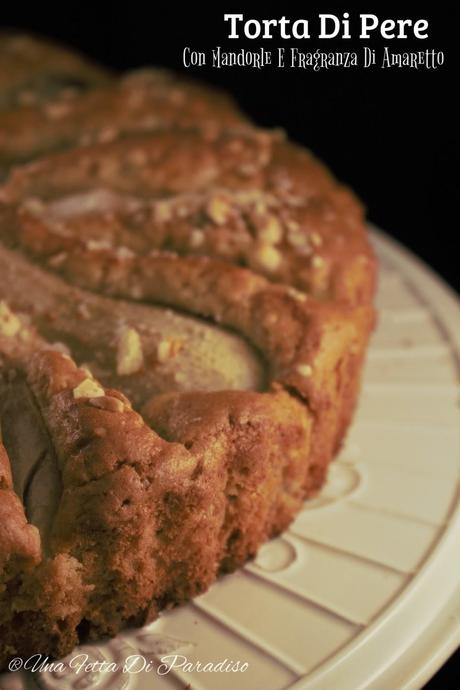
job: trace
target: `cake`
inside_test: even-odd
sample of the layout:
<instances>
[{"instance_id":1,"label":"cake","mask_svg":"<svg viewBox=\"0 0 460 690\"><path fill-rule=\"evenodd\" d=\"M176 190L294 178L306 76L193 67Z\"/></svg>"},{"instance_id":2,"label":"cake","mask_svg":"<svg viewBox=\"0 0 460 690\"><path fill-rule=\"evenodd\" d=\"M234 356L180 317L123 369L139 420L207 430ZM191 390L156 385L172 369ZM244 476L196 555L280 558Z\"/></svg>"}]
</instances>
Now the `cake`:
<instances>
[{"instance_id":1,"label":"cake","mask_svg":"<svg viewBox=\"0 0 460 690\"><path fill-rule=\"evenodd\" d=\"M77 93L83 93L90 89L101 85L109 79L108 71L94 64L89 60L55 43L38 39L31 36L8 31L0 31L0 107L1 111L45 103L56 97L71 97Z\"/></svg>"},{"instance_id":2,"label":"cake","mask_svg":"<svg viewBox=\"0 0 460 690\"><path fill-rule=\"evenodd\" d=\"M260 545L286 528L307 499L322 487L328 466L340 446L353 413L368 340L373 327L376 266L359 202L307 151L288 141L283 133L257 129L227 97L166 73L148 71L107 81L73 97L52 132L44 123L42 105L15 105L19 117L11 122L11 133L34 131L23 153L1 142L0 156L10 170L0 189L0 563L0 669L13 657L41 653L60 658L81 641L115 634L124 627L152 621L164 607L179 604L206 590L219 574L235 570L256 554ZM128 90L132 107L120 95Z\"/></svg>"},{"instance_id":3,"label":"cake","mask_svg":"<svg viewBox=\"0 0 460 690\"><path fill-rule=\"evenodd\" d=\"M215 89L211 90L166 70L158 69L140 69L123 75L117 80L107 71L57 45L42 42L27 36L0 32L0 170L4 172L12 165L30 160L50 151L112 140L136 131L146 132L176 125L182 127L193 126L209 132L218 127L243 127L249 122L228 95Z\"/></svg>"}]
</instances>

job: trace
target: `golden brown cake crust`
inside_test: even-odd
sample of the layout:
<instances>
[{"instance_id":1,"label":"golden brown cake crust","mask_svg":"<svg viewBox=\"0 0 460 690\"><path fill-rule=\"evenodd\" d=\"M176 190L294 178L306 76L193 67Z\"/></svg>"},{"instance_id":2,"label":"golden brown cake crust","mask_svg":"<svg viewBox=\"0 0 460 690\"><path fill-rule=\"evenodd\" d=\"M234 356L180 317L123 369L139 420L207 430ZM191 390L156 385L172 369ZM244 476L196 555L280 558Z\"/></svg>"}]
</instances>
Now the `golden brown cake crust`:
<instances>
[{"instance_id":1,"label":"golden brown cake crust","mask_svg":"<svg viewBox=\"0 0 460 690\"><path fill-rule=\"evenodd\" d=\"M361 205L350 191L336 182L325 168L308 152L287 142L280 134L251 129L206 132L172 128L168 130L108 143L98 144L47 157L14 171L1 193L5 202L18 204L18 232L28 245L50 258L72 246L76 234L82 245L121 248L143 253L155 250L215 257L250 268L272 280L289 284L318 298L366 304L371 301L375 288L375 259L367 238Z\"/></svg>"},{"instance_id":2,"label":"golden brown cake crust","mask_svg":"<svg viewBox=\"0 0 460 690\"><path fill-rule=\"evenodd\" d=\"M35 158L41 154L78 145L85 146L97 142L108 142L135 132L148 132L173 126L184 127L196 127L206 132L213 132L216 128L248 126L246 120L229 97L218 91L211 91L197 83L164 70L145 69L126 74L121 78L71 97L59 95L45 101L0 112L0 162L5 166Z\"/></svg>"},{"instance_id":3,"label":"golden brown cake crust","mask_svg":"<svg viewBox=\"0 0 460 690\"><path fill-rule=\"evenodd\" d=\"M108 70L98 66L74 52L55 43L13 31L1 30L0 35L0 182L13 164L36 156L39 151L50 150L61 144L63 137L58 131L53 137L52 128L56 129L55 114L71 106L72 102L92 90L109 84L112 78Z\"/></svg>"},{"instance_id":4,"label":"golden brown cake crust","mask_svg":"<svg viewBox=\"0 0 460 690\"><path fill-rule=\"evenodd\" d=\"M311 426L308 410L285 393L228 392L181 395L174 401L159 397L146 408L146 416L163 434L153 432L121 393L102 387L66 355L52 350L22 323L15 335L0 336L4 378L0 394L9 396L19 374L25 377L48 430L63 482L61 500L53 524L48 557L44 556L37 530L26 523L23 506L12 491L7 458L2 456L7 488L16 509L8 509L8 518L15 531L11 540L0 531L0 552L9 566L1 571L6 588L0 597L0 628L2 632L1 665L12 655L31 653L31 638L37 652L61 654L77 643L77 626L84 618L90 637L113 634L128 622L145 620L168 602L180 602L204 590L215 578L220 569L233 569L255 553L260 543L283 529L301 504ZM38 622L46 629L42 638L37 638ZM58 628L65 632L52 645ZM20 557L21 568L11 566ZM17 632L18 622L23 626L21 636Z\"/></svg>"},{"instance_id":5,"label":"golden brown cake crust","mask_svg":"<svg viewBox=\"0 0 460 690\"><path fill-rule=\"evenodd\" d=\"M78 92L105 83L108 79L108 72L68 49L46 40L12 31L0 31L0 112L45 102L71 91Z\"/></svg>"},{"instance_id":6,"label":"golden brown cake crust","mask_svg":"<svg viewBox=\"0 0 460 690\"><path fill-rule=\"evenodd\" d=\"M175 120L173 79L165 75L161 88L165 95L164 126L148 133L128 133L130 119L121 107L119 120L128 122L122 139L90 142L15 169L0 190L0 421L19 418L0 446L0 490L5 498L5 528L0 525L0 669L11 656L40 652L59 656L71 650L83 634L95 639L155 617L164 605L179 603L206 589L221 572L231 571L253 556L264 541L285 529L307 498L321 486L329 463L340 444L354 409L365 351L374 320L375 259L368 241L360 203L307 152L286 141L282 135L252 128L216 96L190 91L189 120ZM69 129L87 128L92 120L98 133L106 116L76 102ZM37 443L18 444L22 426L35 426ZM47 472L48 495L44 499L37 487L36 472ZM191 126L203 102L210 126ZM54 507L45 529L39 503ZM119 85L94 102L113 103ZM206 378L206 365L231 369ZM219 346L225 355L211 359ZM32 448L44 445L37 459Z\"/></svg>"}]
</instances>

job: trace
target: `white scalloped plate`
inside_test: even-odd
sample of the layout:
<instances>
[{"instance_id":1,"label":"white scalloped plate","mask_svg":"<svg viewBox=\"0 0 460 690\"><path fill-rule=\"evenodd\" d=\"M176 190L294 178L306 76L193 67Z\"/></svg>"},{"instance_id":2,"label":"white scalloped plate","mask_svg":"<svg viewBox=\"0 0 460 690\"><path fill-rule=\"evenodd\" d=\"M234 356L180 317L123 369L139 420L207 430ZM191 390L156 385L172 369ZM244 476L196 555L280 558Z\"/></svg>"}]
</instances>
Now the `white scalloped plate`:
<instances>
[{"instance_id":1,"label":"white scalloped plate","mask_svg":"<svg viewBox=\"0 0 460 690\"><path fill-rule=\"evenodd\" d=\"M418 689L434 673L460 641L460 513L458 500L460 471L460 306L455 296L419 261L376 230L373 235L382 266L378 302L381 318L370 349L359 407L344 449L331 468L328 484L317 499L310 501L284 536L263 547L256 561L235 574L221 579L210 591L183 608L167 613L147 628L124 633L106 644L82 648L78 653L88 653L88 660L110 660L118 664L118 672L37 672L27 677L16 672L0 677L0 690L21 690L31 683L47 690L139 690L185 688L189 682L193 690L280 690L286 688L299 690ZM246 672L190 672L179 669L160 675L163 654L185 656L189 662L216 663L225 659L249 663ZM138 673L122 673L122 666L129 655L140 655L138 663L150 663L151 670Z\"/></svg>"}]
</instances>

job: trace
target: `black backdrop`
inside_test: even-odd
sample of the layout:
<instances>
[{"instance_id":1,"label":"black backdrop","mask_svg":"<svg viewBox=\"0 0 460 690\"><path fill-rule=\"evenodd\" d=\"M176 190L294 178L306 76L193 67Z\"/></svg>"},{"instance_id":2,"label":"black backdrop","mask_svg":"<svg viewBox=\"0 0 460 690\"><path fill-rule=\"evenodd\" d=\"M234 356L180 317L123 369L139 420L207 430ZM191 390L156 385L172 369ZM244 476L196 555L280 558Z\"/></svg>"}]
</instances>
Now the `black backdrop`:
<instances>
[{"instance_id":1,"label":"black backdrop","mask_svg":"<svg viewBox=\"0 0 460 690\"><path fill-rule=\"evenodd\" d=\"M361 50L364 45L379 49L386 45L395 50L443 50L446 64L437 70L383 69L333 69L320 71L268 68L259 71L245 68L187 70L189 74L219 85L231 91L244 109L261 125L284 127L291 137L307 145L330 166L339 178L353 187L365 202L370 219L412 249L460 292L458 205L459 191L458 109L455 99L458 89L457 55L454 47L458 17L446 3L428 11L399 2L395 10L382 3L378 9L369 3L361 8L351 3L340 6L324 3L280 3L269 9L266 4L262 12L246 4L210 9L195 2L186 6L152 3L149 10L131 2L106 7L67 3L52 13L40 2L34 11L18 2L0 10L0 23L33 31L65 41L104 63L120 69L132 68L150 63L182 70L182 51L185 46L205 50L219 45L226 49L289 46L295 45L302 50ZM313 17L321 12L341 13L350 10L352 33L356 36L358 11L373 12L382 17L429 19L429 39L425 40L314 40L305 41L229 40L227 26L223 21L224 12L244 12L246 17ZM455 659L426 687L447 689L459 686L453 684Z\"/></svg>"},{"instance_id":2,"label":"black backdrop","mask_svg":"<svg viewBox=\"0 0 460 690\"><path fill-rule=\"evenodd\" d=\"M47 13L41 2L34 12L18 4L12 9L0 11L0 23L21 27L61 39L81 49L102 62L123 69L153 63L182 70L182 50L186 45L203 50L219 45L226 49L289 46L294 45L304 50L361 50L364 45L381 49L385 44L396 50L422 50L429 48L445 51L445 65L437 70L383 69L333 69L317 71L270 67L260 71L246 68L214 69L210 67L186 70L191 74L229 89L247 112L262 125L284 127L293 138L305 144L330 165L338 177L354 188L365 202L371 220L414 250L460 292L458 225L459 162L455 72L457 57L454 47L457 17L446 6L435 11L402 8L391 11L386 3L379 8L363 7L362 12L374 12L381 17L426 17L429 21L429 38L425 40L317 40L300 41L272 40L229 40L227 24L223 22L224 9L207 9L195 3L183 7L152 4L149 11L129 2L103 9L66 2L61 10ZM275 9L244 10L245 17L314 17L320 12L341 13L349 8L352 34L357 37L358 8L320 3L299 5L278 3ZM241 8L225 6L225 12L242 12Z\"/></svg>"}]
</instances>

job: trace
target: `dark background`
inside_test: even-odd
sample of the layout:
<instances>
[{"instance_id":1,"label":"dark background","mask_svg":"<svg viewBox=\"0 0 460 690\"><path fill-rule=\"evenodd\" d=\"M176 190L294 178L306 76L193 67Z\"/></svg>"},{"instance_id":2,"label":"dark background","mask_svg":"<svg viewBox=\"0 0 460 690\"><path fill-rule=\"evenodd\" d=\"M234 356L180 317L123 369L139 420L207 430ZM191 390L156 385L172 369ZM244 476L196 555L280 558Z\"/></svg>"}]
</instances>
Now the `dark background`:
<instances>
[{"instance_id":1,"label":"dark background","mask_svg":"<svg viewBox=\"0 0 460 690\"><path fill-rule=\"evenodd\" d=\"M248 7L248 2L238 6L228 4L212 9L199 4L152 4L150 12L133 2L107 7L68 3L50 13L42 2L35 8L17 3L1 10L0 23L33 31L67 42L102 62L119 69L133 68L149 63L178 69L227 89L233 93L244 110L263 126L282 126L292 138L306 145L328 164L339 178L354 188L366 204L370 220L407 245L460 291L459 205L458 88L457 55L458 13L444 3L429 11L402 2L392 9L389 3L359 7L354 3L333 4L323 3L278 3L273 9L265 5L263 12ZM436 70L397 68L307 70L267 68L260 70L237 68L183 70L182 51L187 45L194 49L205 50L219 45L228 50L297 46L301 50L356 50L360 55L363 45L381 50L384 45L399 51L434 49L445 52L445 65ZM358 36L358 12L376 13L380 18L425 18L429 20L428 40L382 40L314 40L315 25L311 25L311 39L307 41L265 40L230 40L226 38L229 30L223 20L223 12L243 12L246 18L314 18L318 13L327 12L340 15L349 10L352 36ZM426 687L432 690L458 687L460 661L457 654Z\"/></svg>"},{"instance_id":2,"label":"dark background","mask_svg":"<svg viewBox=\"0 0 460 690\"><path fill-rule=\"evenodd\" d=\"M354 188L366 204L370 220L412 248L460 292L458 221L459 175L458 120L456 75L457 51L454 47L458 17L446 4L428 12L401 2L393 11L386 2L377 9L370 3L360 9L354 4L305 3L300 5L278 3L275 8L260 11L227 5L222 9L206 9L198 4L162 6L152 4L150 12L133 3L102 9L98 6L67 4L49 14L41 2L36 9L16 3L12 9L1 11L0 22L61 39L104 63L123 70L153 63L181 70L230 90L244 109L261 125L285 127L291 137L308 146L331 167L337 176ZM361 50L364 45L380 50L385 45L399 51L435 49L445 52L445 65L437 70L397 68L306 70L269 67L263 70L237 68L185 70L182 66L182 50L187 45L200 51L219 45L226 49L288 46L295 45L302 50ZM246 18L278 17L285 13L288 18L308 17L312 20L322 11L341 15L346 9L350 12L352 40L314 40L314 26L309 40L230 40L226 38L229 30L223 20L224 12L244 12ZM429 20L428 39L384 40L377 37L370 41L358 40L359 11L376 13L380 18L425 18Z\"/></svg>"}]
</instances>

